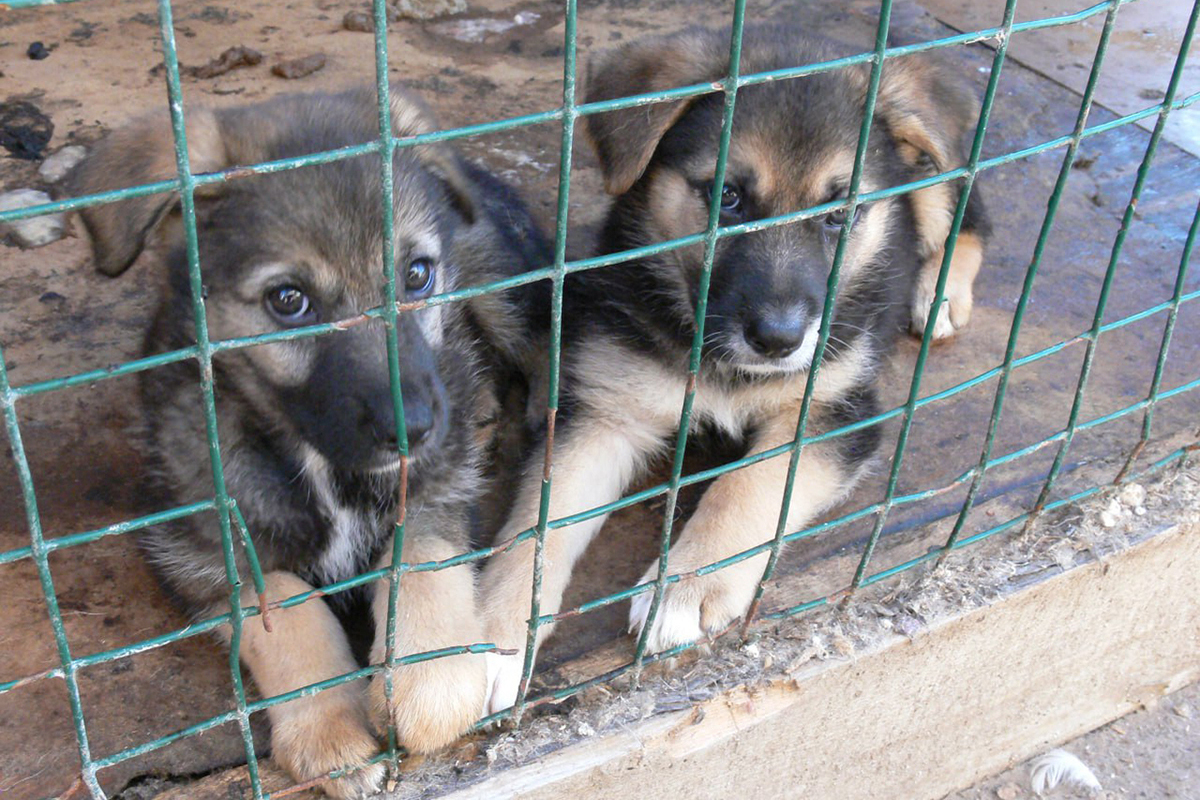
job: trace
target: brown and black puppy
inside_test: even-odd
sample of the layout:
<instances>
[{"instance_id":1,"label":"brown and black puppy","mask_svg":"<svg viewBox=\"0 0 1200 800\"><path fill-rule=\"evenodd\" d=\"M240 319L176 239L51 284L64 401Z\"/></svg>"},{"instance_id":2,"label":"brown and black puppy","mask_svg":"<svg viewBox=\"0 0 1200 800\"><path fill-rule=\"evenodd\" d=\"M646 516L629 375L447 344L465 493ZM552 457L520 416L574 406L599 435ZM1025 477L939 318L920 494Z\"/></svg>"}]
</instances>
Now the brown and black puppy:
<instances>
[{"instance_id":1,"label":"brown and black puppy","mask_svg":"<svg viewBox=\"0 0 1200 800\"><path fill-rule=\"evenodd\" d=\"M555 444L551 517L557 519L613 501L674 438L686 385L703 248L701 244L569 276L565 284L563 395ZM841 208L821 217L718 240L709 293L702 363L692 420L741 438L750 454L791 442L815 348L833 255L847 211ZM875 383L883 359L908 320L923 326L958 191L951 185L859 206L849 235L827 348L815 387L808 435L865 420L878 412ZM749 86L738 92L727 171L719 195L721 224L730 226L843 199L851 177L870 70L865 66ZM712 95L588 116L586 125L614 202L602 235L602 253L618 252L701 232L707 226L725 97ZM905 58L886 63L859 192L895 186L963 163L963 138L973 127L977 105L971 95L926 61ZM710 487L669 553L670 573L687 573L772 539L780 512L788 459L775 458L720 476ZM719 80L728 70L729 33L695 30L636 41L599 57L591 66L588 102ZM648 640L651 651L662 651L721 630L748 611L766 554L712 573L669 584ZM804 448L786 525L795 531L846 496L876 450L880 431L872 427ZM525 640L534 554L531 541L493 558L480 581L489 642L520 648ZM756 27L745 32L741 74L791 67L832 58L827 46L794 30ZM948 314L934 334L944 336L966 321L987 225L975 192L950 271ZM540 612L557 612L574 564L605 520L599 517L548 533ZM538 511L541 449L529 468L501 540L534 525ZM511 706L519 683L521 658L489 655L492 680L489 711ZM641 631L652 596L645 591L632 601L630 627Z\"/></svg>"},{"instance_id":2,"label":"brown and black puppy","mask_svg":"<svg viewBox=\"0 0 1200 800\"><path fill-rule=\"evenodd\" d=\"M244 514L266 577L268 600L278 601L391 563L390 539L398 513L399 455L383 325L377 319L335 333L219 352L213 361L216 406L226 487ZM197 228L210 337L220 340L352 318L384 302L379 156L366 156L205 186L196 192ZM468 549L467 514L482 490L480 438L498 375L519 359L519 296L511 293L402 313L396 333L411 461L403 558L410 563L443 560ZM512 191L441 144L396 150L394 161L394 241L399 299L407 301L517 273L549 261L543 241ZM378 138L378 114L373 91L329 95L295 95L237 109L188 111L191 168L197 173L345 147ZM246 621L240 653L262 696L279 695L359 668L339 614L375 619L371 664L384 661L388 585L385 581L271 612L272 633L257 618ZM357 681L270 708L273 756L299 781L363 763L374 754L385 708L380 674L369 688ZM213 495L198 365L191 359L141 373L146 443L162 505L193 502ZM401 744L415 751L431 751L453 740L480 716L486 694L483 657L459 655L401 667L395 672L395 720ZM150 528L141 538L143 550L168 590L200 618L229 610L218 517L207 512ZM483 641L471 567L405 574L400 586L397 652L402 655ZM173 144L164 116L135 122L111 135L73 177L77 195L174 176ZM88 209L82 215L94 242L97 269L116 276L129 267L159 223L177 216L178 196L162 194ZM147 356L195 345L186 255L176 227L160 305L144 343ZM435 129L429 115L412 99L396 93L391 100L395 135L407 136ZM375 764L323 785L331 795L352 798L379 788L384 767ZM255 605L243 549L235 543L246 605Z\"/></svg>"}]
</instances>

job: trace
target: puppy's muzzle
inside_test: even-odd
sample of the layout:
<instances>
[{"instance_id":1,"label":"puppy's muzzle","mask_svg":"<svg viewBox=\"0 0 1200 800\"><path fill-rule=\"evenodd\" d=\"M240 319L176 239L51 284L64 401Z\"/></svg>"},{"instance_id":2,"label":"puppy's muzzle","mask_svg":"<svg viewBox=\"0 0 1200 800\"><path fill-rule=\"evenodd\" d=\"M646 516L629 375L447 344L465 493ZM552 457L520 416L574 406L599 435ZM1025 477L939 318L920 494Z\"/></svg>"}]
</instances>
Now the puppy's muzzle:
<instances>
[{"instance_id":1,"label":"puppy's muzzle","mask_svg":"<svg viewBox=\"0 0 1200 800\"><path fill-rule=\"evenodd\" d=\"M755 353L766 358L781 359L788 357L798 349L804 341L807 330L807 314L804 307L798 306L783 310L768 310L756 315L744 323L744 337Z\"/></svg>"}]
</instances>

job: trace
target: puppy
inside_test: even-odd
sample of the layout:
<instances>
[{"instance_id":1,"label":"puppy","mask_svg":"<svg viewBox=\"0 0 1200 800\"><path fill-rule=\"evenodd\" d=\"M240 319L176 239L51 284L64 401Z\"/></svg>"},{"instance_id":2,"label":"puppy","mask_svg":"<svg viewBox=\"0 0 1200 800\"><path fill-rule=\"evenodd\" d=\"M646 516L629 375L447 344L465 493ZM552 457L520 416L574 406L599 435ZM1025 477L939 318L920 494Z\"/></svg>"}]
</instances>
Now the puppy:
<instances>
[{"instance_id":1,"label":"puppy","mask_svg":"<svg viewBox=\"0 0 1200 800\"><path fill-rule=\"evenodd\" d=\"M611 502L673 441L685 390L704 247L695 245L567 277L565 285L563 391L555 444L550 517L561 518ZM831 263L846 209L828 215L718 240L708 297L703 356L691 422L724 431L744 441L749 454L791 442L815 349ZM808 435L866 420L878 412L875 384L883 359L908 320L923 327L959 190L943 185L859 206L850 232L825 356L815 385ZM812 76L743 87L737 96L726 175L718 196L722 226L762 219L847 197L869 78L868 64ZM602 233L602 252L614 253L692 234L706 229L722 120L724 95L709 95L588 116L586 123L609 192L616 196ZM977 107L972 97L931 64L912 58L886 62L859 192L867 193L959 166ZM788 459L776 457L716 478L669 552L670 574L687 573L772 539L780 512ZM602 56L591 65L588 102L714 81L728 73L729 33L693 29L674 35L641 39ZM670 584L648 637L650 651L661 651L718 632L747 612L767 556L763 554L718 571ZM879 429L871 427L803 448L786 524L791 532L846 497L877 448ZM525 643L534 549L527 541L492 559L481 580L487 640L518 649ZM945 336L966 322L987 227L976 191L954 254L947 291L949 311L937 320L934 336ZM747 29L740 63L743 75L832 58L826 45L795 30ZM547 534L540 613L557 613L574 564L605 520L599 516ZM503 541L536 523L542 463L535 456L499 538ZM493 678L488 710L497 711L514 703L522 658L489 654ZM652 596L644 591L631 603L630 628L642 631ZM656 564L642 580L654 580Z\"/></svg>"},{"instance_id":2,"label":"puppy","mask_svg":"<svg viewBox=\"0 0 1200 800\"><path fill-rule=\"evenodd\" d=\"M273 603L390 563L401 476L383 323L363 320L337 333L222 351L212 361L225 487L244 515ZM197 232L210 336L213 341L348 319L384 302L379 156L367 156L203 186L196 191ZM519 292L401 313L396 330L410 456L404 562L428 562L460 554L468 548L467 508L481 495L482 436L500 375L521 357ZM512 191L441 144L397 149L394 158L394 237L398 298L409 303L449 290L518 273L550 260L545 243ZM361 144L379 136L375 92L353 91L342 94L285 96L256 105L217 111L189 109L188 137L192 171L201 173ZM384 661L387 580L270 611L271 633L254 617L243 628L240 657L264 697L284 693L358 669L340 614L352 616L357 603L375 622L370 662ZM375 732L386 724L382 673L367 687L356 681L269 708L273 756L299 781L343 767L363 767L322 787L335 797L355 797L380 788L384 765L361 766L379 750ZM213 496L198 364L191 359L141 372L146 446L163 506ZM415 751L432 751L453 740L480 716L485 694L485 663L479 655L457 655L400 667L394 674L394 720L401 744ZM218 518L211 511L149 528L139 542L166 589L199 618L227 612L229 597ZM470 564L448 569L408 573L400 580L397 655L483 642ZM170 178L175 172L172 137L164 119L143 119L113 133L72 178L76 195ZM100 271L113 277L128 269L157 225L176 215L177 195L159 194L82 211ZM177 229L166 264L162 299L144 342L146 357L195 345L195 334L185 250ZM404 137L435 130L429 114L410 97L391 96L393 133ZM244 606L256 603L243 546L234 543Z\"/></svg>"}]
</instances>

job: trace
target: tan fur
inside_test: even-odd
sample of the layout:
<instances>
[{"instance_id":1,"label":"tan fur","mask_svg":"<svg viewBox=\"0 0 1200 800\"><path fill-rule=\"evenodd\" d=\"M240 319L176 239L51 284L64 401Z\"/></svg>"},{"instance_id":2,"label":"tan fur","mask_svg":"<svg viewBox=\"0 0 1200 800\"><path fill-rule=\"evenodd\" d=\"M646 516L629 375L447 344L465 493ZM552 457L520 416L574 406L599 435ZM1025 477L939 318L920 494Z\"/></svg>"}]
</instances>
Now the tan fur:
<instances>
[{"instance_id":1,"label":"tan fur","mask_svg":"<svg viewBox=\"0 0 1200 800\"><path fill-rule=\"evenodd\" d=\"M174 140L168 118L161 114L144 117L112 133L101 149L80 167L75 179L76 193L95 193L112 186L129 187L176 178L178 173L174 152ZM124 201L91 207L80 212L95 242L97 269L107 275L117 275L127 268L141 250L145 233L157 225L179 198L175 192L165 192ZM208 109L197 109L186 116L186 128L190 168L193 173L217 171L228 166L230 157L215 114ZM129 152L148 153L149 159L128 159Z\"/></svg>"},{"instance_id":2,"label":"tan fur","mask_svg":"<svg viewBox=\"0 0 1200 800\"><path fill-rule=\"evenodd\" d=\"M589 102L610 99L628 94L626 87L637 84L640 93L650 93L718 79L727 72L728 46L719 46L702 33L686 32L670 37L649 37L607 54L588 65ZM584 129L600 160L604 173L605 190L612 194L622 194L636 182L647 166L661 137L687 109L692 99L653 103L586 117ZM621 143L619 147L612 146L614 140Z\"/></svg>"},{"instance_id":3,"label":"tan fur","mask_svg":"<svg viewBox=\"0 0 1200 800\"><path fill-rule=\"evenodd\" d=\"M982 262L983 244L977 235L966 232L960 232L948 272L944 294L945 304L939 312L932 334L935 340L947 338L969 323L973 307L973 283ZM945 251L940 247L923 262L914 291L911 328L912 333L919 336L923 334L935 296L936 285Z\"/></svg>"},{"instance_id":4,"label":"tan fur","mask_svg":"<svg viewBox=\"0 0 1200 800\"><path fill-rule=\"evenodd\" d=\"M272 632L266 632L260 617L250 618L244 622L239 654L263 697L272 697L358 669L341 625L322 600L315 597L300 605L271 611ZM312 779L349 764L362 764L379 750L362 705L363 682L355 681L269 708L272 730L272 756L297 780ZM322 781L322 790L335 798L351 798L378 789L384 775L384 766L375 764L334 781ZM314 589L292 573L272 572L265 575L267 600L274 603ZM254 592L248 587L242 591L241 603L248 607L258 603ZM227 643L229 633L221 629Z\"/></svg>"},{"instance_id":5,"label":"tan fur","mask_svg":"<svg viewBox=\"0 0 1200 800\"><path fill-rule=\"evenodd\" d=\"M393 717L399 742L413 752L432 752L452 742L481 715L485 692L485 665L483 655L461 654L400 666L393 671ZM473 600L475 591L471 564L441 570L405 573L401 577L396 620L396 657L485 641L483 626ZM388 613L388 582L378 582L372 604L376 634L370 662L377 664L386 662L386 624ZM442 560L458 555L446 542L428 538L405 542L404 561L412 563ZM377 725L382 730L386 727L388 707L383 674L374 677L370 689L370 703ZM390 547L377 564L376 568L391 565Z\"/></svg>"},{"instance_id":6,"label":"tan fur","mask_svg":"<svg viewBox=\"0 0 1200 800\"><path fill-rule=\"evenodd\" d=\"M644 431L633 419L620 426L601 421L582 429L574 429L557 443L550 506L550 518L559 518L614 501L639 467L649 439L657 439L661 430ZM502 648L524 650L530 608L535 545L532 538L491 559L481 578L481 596L485 599L486 637ZM606 519L604 515L546 533L540 613L550 615L560 610L562 598L574 566ZM496 538L498 542L506 541L537 523L540 482L527 476L511 509L509 521ZM523 655L489 657L493 663L492 671L502 672L503 688L489 697L488 712L503 710L513 704ZM538 644L553 630L553 623L539 627Z\"/></svg>"},{"instance_id":7,"label":"tan fur","mask_svg":"<svg viewBox=\"0 0 1200 800\"><path fill-rule=\"evenodd\" d=\"M698 507L669 552L668 574L687 573L771 540L778 524L788 464L788 457L777 457L720 476L703 496ZM766 552L704 576L686 578L670 587L665 595L647 640L650 652L659 652L718 632L745 614L767 560ZM785 528L788 533L803 527L819 513L842 500L856 476L846 474L836 455L829 455L836 444L824 443L807 446L801 455ZM795 403L763 421L749 452L756 453L787 443L794 437L799 404ZM640 629L645 623L652 595L648 591L634 599L630 614L631 628ZM655 580L658 570L657 562L645 572L642 582Z\"/></svg>"}]
</instances>

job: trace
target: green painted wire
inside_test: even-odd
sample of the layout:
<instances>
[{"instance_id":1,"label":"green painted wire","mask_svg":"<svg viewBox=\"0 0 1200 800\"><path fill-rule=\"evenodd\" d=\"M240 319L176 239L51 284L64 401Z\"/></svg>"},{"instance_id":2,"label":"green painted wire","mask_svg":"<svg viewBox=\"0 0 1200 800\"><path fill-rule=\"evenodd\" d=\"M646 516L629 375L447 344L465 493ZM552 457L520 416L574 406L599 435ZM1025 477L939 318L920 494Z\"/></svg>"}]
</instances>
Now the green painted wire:
<instances>
[{"instance_id":1,"label":"green painted wire","mask_svg":"<svg viewBox=\"0 0 1200 800\"><path fill-rule=\"evenodd\" d=\"M211 348L208 331L198 245L194 199L194 182L190 167L178 60L170 0L158 0L160 36L162 41L177 171L179 181L185 243L199 363L200 385L211 471L214 485L215 510L219 523L227 579L230 588L231 630L229 649L229 666L237 710L237 720L248 762L248 768L255 800L262 800L262 791L257 768L257 760L239 661L243 616L240 603L241 581L238 575L230 518L230 500L225 483L217 428Z\"/></svg>"},{"instance_id":2,"label":"green painted wire","mask_svg":"<svg viewBox=\"0 0 1200 800\"><path fill-rule=\"evenodd\" d=\"M1141 437L1134 447L1114 482L1121 483L1126 475L1132 468L1141 452L1148 443L1150 438L1154 411L1159 395L1169 349L1179 309L1184 297L1183 291L1189 268L1191 256L1200 226L1200 204L1199 202L1183 247L1167 319L1165 323L1155 370L1147 398L1148 404L1144 414Z\"/></svg>"},{"instance_id":3,"label":"green painted wire","mask_svg":"<svg viewBox=\"0 0 1200 800\"><path fill-rule=\"evenodd\" d=\"M1056 219L1057 213L1091 109L1104 58L1120 4L1112 1L1108 10L1074 126L1055 184L1047 203L1047 207L1013 317L984 444L978 467L953 528L943 548L947 551L954 548L962 532L986 473L986 466L998 432L1022 324L1049 237Z\"/></svg>"},{"instance_id":4,"label":"green painted wire","mask_svg":"<svg viewBox=\"0 0 1200 800\"><path fill-rule=\"evenodd\" d=\"M657 572L652 599L636 644L634 662L634 683L639 680L648 640L662 602L668 569L670 543L688 438L690 423L700 371L709 289L715 254L720 217L721 199L732 132L744 30L745 0L735 0L730 35L729 73L723 82L725 93L722 124L711 192L702 266L698 283L695 313L695 328L690 353L686 389L677 430L672 468L661 527Z\"/></svg>"},{"instance_id":5,"label":"green painted wire","mask_svg":"<svg viewBox=\"0 0 1200 800\"><path fill-rule=\"evenodd\" d=\"M554 435L559 401L563 296L566 271L566 249L569 215L569 200L574 130L576 116L577 0L567 0L564 25L563 86L562 120L552 287L545 446L537 522L534 529L534 555L529 618L517 696L508 716L519 723L527 707L526 699L533 670L537 645L545 555L544 550L552 488Z\"/></svg>"},{"instance_id":6,"label":"green painted wire","mask_svg":"<svg viewBox=\"0 0 1200 800\"><path fill-rule=\"evenodd\" d=\"M20 485L31 542L31 552L36 565L57 649L61 672L65 680L80 760L82 781L95 798L104 798L103 793L96 778L96 768L92 760L77 678L77 664L73 661L48 562L31 470L22 440L17 413L9 384L6 363L2 347L0 347L0 402L3 406L6 429Z\"/></svg>"},{"instance_id":7,"label":"green painted wire","mask_svg":"<svg viewBox=\"0 0 1200 800\"><path fill-rule=\"evenodd\" d=\"M858 203L858 193L869 140L878 90L886 57L886 45L891 13L890 3L881 2L880 17L876 35L876 60L872 66L848 196L847 217L841 228L833 262L827 284L827 291L820 324L818 339L807 378L789 457L779 515L767 562L757 584L752 601L744 617L743 632L747 629L757 612L768 582L773 575L781 553L793 494L819 368L823 359L831 329L833 313L843 260ZM1009 0L1011 6L1016 0Z\"/></svg>"},{"instance_id":8,"label":"green painted wire","mask_svg":"<svg viewBox=\"0 0 1200 800\"><path fill-rule=\"evenodd\" d=\"M404 570L403 551L406 529L409 448L404 412L397 332L398 318L394 238L394 167L395 137L393 128L388 71L387 10L385 0L373 0L375 70L378 117L381 186L380 205L382 236L381 248L382 270L385 283L385 303L382 310L382 319L385 325L388 372L398 450L401 462L397 517L393 530L391 563L388 568L388 606L385 627L385 663L387 668L382 672L387 713L386 744L387 763L395 769L399 762L397 735L394 719L395 688L394 668L400 664L395 647L398 625L398 607L401 576Z\"/></svg>"},{"instance_id":9,"label":"green painted wire","mask_svg":"<svg viewBox=\"0 0 1200 800\"><path fill-rule=\"evenodd\" d=\"M914 367L903 418L894 451L881 509L878 513L858 566L851 582L851 588L856 589L861 585L878 541L883 531L897 489L905 451L919 397L921 381L929 351L934 339L933 332L945 301L945 288L970 194L972 190L1010 38L1016 7L1016 0L1008 0L1004 12L1000 36L966 167L966 175L947 237L936 283L934 298L923 332L920 349Z\"/></svg>"},{"instance_id":10,"label":"green painted wire","mask_svg":"<svg viewBox=\"0 0 1200 800\"><path fill-rule=\"evenodd\" d=\"M64 377L33 382L13 387L12 394L16 398L82 385L143 371L154 367L198 357L198 349L190 347ZM211 342L212 352L216 352L336 333L383 315L383 308L375 308L365 312L358 318ZM701 233L614 253L565 262L567 275L703 243L705 234ZM549 266L509 278L434 295L404 310L411 310L459 301L553 277L555 268ZM826 214L846 204L840 200L786 214L719 228L716 235L721 238L767 229ZM859 201L862 205L966 177L966 169L955 169L937 175L860 195ZM1073 144L1075 135L1067 135L978 162L977 173ZM1083 130L1079 139L1092 137L1160 113L1163 104L1158 104ZM1188 107L1200 101L1200 91L1168 104L1172 110Z\"/></svg>"},{"instance_id":11,"label":"green painted wire","mask_svg":"<svg viewBox=\"0 0 1200 800\"><path fill-rule=\"evenodd\" d=\"M1181 42L1174 68L1163 102L1163 106L1147 146L1117 234L1114 241L1096 307L1092 328L1092 336L1088 341L1067 427L1067 434L1056 456L1041 492L1034 505L1031 520L1035 518L1047 501L1063 465L1074 436L1099 339L1099 332L1125 240L1133 221L1138 202L1146 183L1150 167L1158 148L1173 101L1183 74L1200 10L1200 0L1195 0L1184 37ZM1166 348L1160 348L1160 366L1167 353Z\"/></svg>"}]
</instances>

